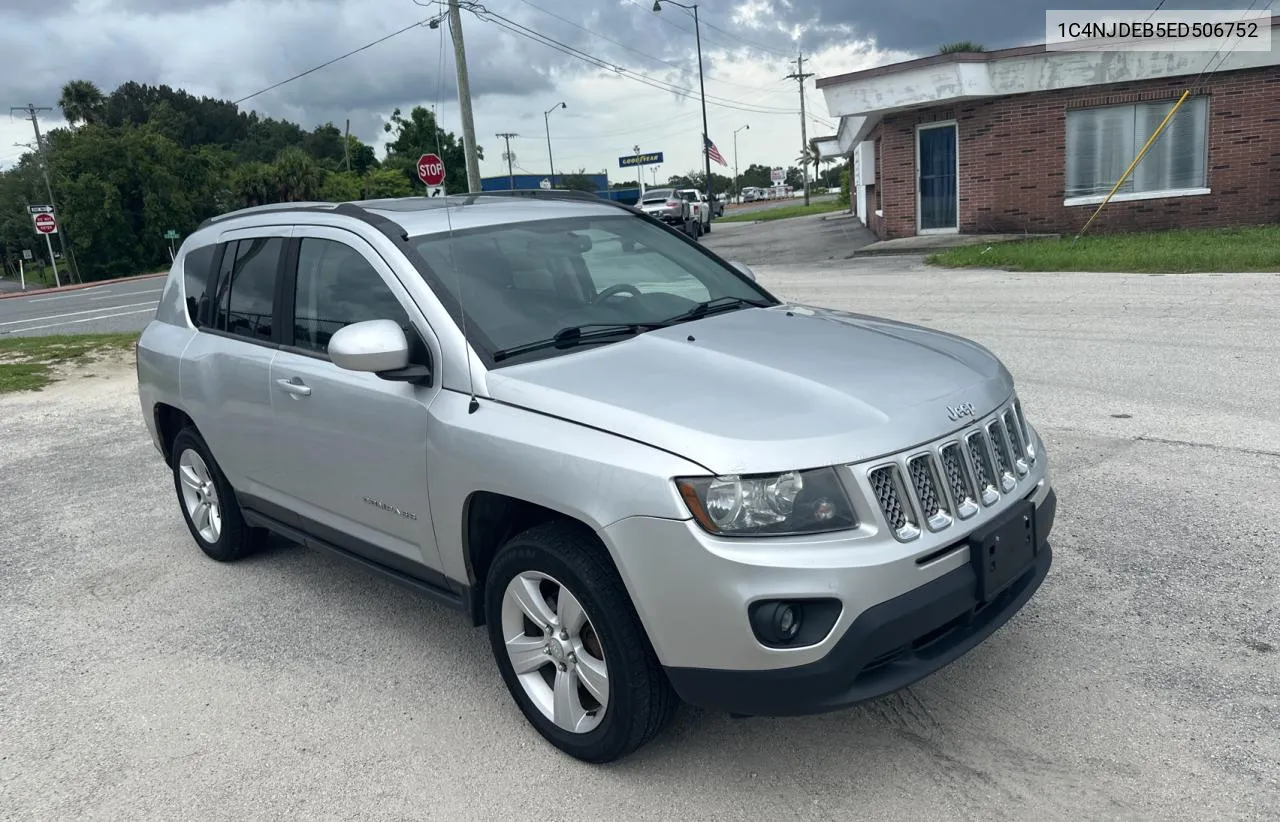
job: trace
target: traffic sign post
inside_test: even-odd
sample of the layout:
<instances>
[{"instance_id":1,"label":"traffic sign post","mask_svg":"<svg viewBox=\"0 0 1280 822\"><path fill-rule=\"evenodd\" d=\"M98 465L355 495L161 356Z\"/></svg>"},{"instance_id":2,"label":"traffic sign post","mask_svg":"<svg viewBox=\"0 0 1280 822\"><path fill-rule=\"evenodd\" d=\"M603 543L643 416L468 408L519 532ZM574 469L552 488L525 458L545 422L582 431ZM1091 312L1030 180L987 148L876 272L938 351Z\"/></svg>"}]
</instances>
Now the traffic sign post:
<instances>
[{"instance_id":1,"label":"traffic sign post","mask_svg":"<svg viewBox=\"0 0 1280 822\"><path fill-rule=\"evenodd\" d=\"M433 153L424 153L419 159L417 166L417 172L419 180L429 189L443 187L446 176L444 163L439 156ZM429 196L438 196L429 192Z\"/></svg>"},{"instance_id":2,"label":"traffic sign post","mask_svg":"<svg viewBox=\"0 0 1280 822\"><path fill-rule=\"evenodd\" d=\"M37 233L44 235L55 279L55 287L60 287L60 279L52 247L51 237L58 229L52 206L30 206L29 211L32 215L34 227Z\"/></svg>"},{"instance_id":3,"label":"traffic sign post","mask_svg":"<svg viewBox=\"0 0 1280 822\"><path fill-rule=\"evenodd\" d=\"M164 233L163 237L168 241L168 249L170 254L171 262L175 261L175 252L173 246L173 240L178 239L179 235L175 230L171 229Z\"/></svg>"}]
</instances>

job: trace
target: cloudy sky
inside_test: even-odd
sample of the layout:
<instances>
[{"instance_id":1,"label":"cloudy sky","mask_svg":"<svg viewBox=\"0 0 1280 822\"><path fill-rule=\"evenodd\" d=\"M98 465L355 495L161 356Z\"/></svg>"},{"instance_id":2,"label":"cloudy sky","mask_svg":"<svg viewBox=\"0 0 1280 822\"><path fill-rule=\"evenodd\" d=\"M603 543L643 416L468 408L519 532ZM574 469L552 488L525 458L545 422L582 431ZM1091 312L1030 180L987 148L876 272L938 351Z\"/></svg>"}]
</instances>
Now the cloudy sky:
<instances>
[{"instance_id":1,"label":"cloudy sky","mask_svg":"<svg viewBox=\"0 0 1280 822\"><path fill-rule=\"evenodd\" d=\"M325 68L261 94L260 90L440 12L444 6L429 0L0 0L0 104L55 106L63 82L90 79L106 92L128 80L181 87L195 94L245 101L241 106L311 127L329 121L382 148L382 125L395 107L435 106L446 129L459 130L455 65L446 28L416 27ZM548 157L543 112L563 101L568 106L549 115L556 170L608 171L611 180L631 179L635 172L618 169L617 158L635 147L666 153L657 179L699 167L700 108L692 16L677 6L653 13L651 0L489 0L462 14L477 136L486 153L482 176L505 174L499 132L513 132L516 172L547 173ZM1043 41L1045 8L1116 8L1116 0L1077 0L1069 4L1022 0L702 0L699 6L710 135L732 167L735 129L740 163L793 164L801 148L798 87L788 78L798 48L805 52L805 70L821 77L932 53L942 43L969 39L993 48ZM28 120L0 115L0 168L11 166L34 138ZM811 78L807 82L808 136L831 135L835 127ZM1199 0L1166 0L1164 8L1234 8L1238 5ZM63 125L56 109L45 114L47 127Z\"/></svg>"}]
</instances>

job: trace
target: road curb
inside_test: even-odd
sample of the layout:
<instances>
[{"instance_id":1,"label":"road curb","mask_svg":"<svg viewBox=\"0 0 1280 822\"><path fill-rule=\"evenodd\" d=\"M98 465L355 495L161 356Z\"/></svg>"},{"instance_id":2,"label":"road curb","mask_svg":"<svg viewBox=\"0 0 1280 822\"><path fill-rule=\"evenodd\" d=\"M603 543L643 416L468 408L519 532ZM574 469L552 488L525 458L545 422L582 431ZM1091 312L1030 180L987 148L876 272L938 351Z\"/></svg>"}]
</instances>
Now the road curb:
<instances>
[{"instance_id":1,"label":"road curb","mask_svg":"<svg viewBox=\"0 0 1280 822\"><path fill-rule=\"evenodd\" d=\"M55 294L133 281L158 278L167 276L168 272L153 273L100 281L63 286L59 288L44 288L32 290L0 294L0 300L34 296L44 294Z\"/></svg>"}]
</instances>

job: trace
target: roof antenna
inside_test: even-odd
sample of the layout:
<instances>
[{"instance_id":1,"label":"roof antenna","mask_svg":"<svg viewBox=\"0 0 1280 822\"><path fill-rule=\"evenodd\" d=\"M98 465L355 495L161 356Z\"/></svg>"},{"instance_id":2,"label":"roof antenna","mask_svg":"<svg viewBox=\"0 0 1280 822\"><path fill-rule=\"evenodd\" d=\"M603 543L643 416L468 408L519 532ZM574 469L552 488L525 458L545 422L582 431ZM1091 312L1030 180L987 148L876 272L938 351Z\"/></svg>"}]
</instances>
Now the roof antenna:
<instances>
[{"instance_id":1,"label":"roof antenna","mask_svg":"<svg viewBox=\"0 0 1280 822\"><path fill-rule=\"evenodd\" d=\"M446 189L444 194L444 210L448 227L449 241L447 245L447 255L455 277L460 315L460 326L464 341L464 355L466 363L469 397L468 414L474 414L479 408L478 398L476 394L471 362L471 348L467 333L467 320L461 275L453 249L453 231L451 217L451 207ZM443 26L438 26L439 33L437 84L436 104L433 108L432 115L437 147L437 154L443 166L444 156L439 118L442 105L442 87L444 66L445 44L444 40L445 30ZM447 12L439 17L448 16ZM456 21L450 19L451 25Z\"/></svg>"}]
</instances>

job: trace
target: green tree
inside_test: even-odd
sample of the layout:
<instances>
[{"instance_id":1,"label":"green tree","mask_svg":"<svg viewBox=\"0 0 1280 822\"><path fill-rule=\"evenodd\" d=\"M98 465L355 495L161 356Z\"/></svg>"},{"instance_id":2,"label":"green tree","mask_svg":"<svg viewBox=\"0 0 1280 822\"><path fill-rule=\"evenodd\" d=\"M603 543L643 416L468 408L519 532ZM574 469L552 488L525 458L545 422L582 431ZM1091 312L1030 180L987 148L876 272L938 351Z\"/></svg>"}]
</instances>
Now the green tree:
<instances>
[{"instance_id":1,"label":"green tree","mask_svg":"<svg viewBox=\"0 0 1280 822\"><path fill-rule=\"evenodd\" d=\"M399 169L415 188L421 187L416 171L417 161L423 153L438 153L446 168L446 180L445 185L447 193L464 193L468 191L465 153L462 141L453 134L439 127L434 114L424 106L415 106L406 119L398 107L393 111L390 122L384 125L384 131L394 136L387 147L387 155L384 165ZM479 159L483 160L483 149L478 145L476 151Z\"/></svg>"},{"instance_id":2,"label":"green tree","mask_svg":"<svg viewBox=\"0 0 1280 822\"><path fill-rule=\"evenodd\" d=\"M749 166L740 174L739 181L739 185L743 187L769 187L771 184L771 167L760 164L754 163Z\"/></svg>"},{"instance_id":3,"label":"green tree","mask_svg":"<svg viewBox=\"0 0 1280 822\"><path fill-rule=\"evenodd\" d=\"M260 162L241 163L232 171L229 182L229 188L237 207L247 207L278 202L275 169L270 165Z\"/></svg>"},{"instance_id":4,"label":"green tree","mask_svg":"<svg viewBox=\"0 0 1280 822\"><path fill-rule=\"evenodd\" d=\"M320 199L329 202L348 202L364 199L364 182L360 175L343 171L330 173L326 175L322 186Z\"/></svg>"},{"instance_id":5,"label":"green tree","mask_svg":"<svg viewBox=\"0 0 1280 822\"><path fill-rule=\"evenodd\" d=\"M838 197L838 203L843 206L849 206L851 203L851 190L850 171L847 165L840 170L840 191Z\"/></svg>"},{"instance_id":6,"label":"green tree","mask_svg":"<svg viewBox=\"0 0 1280 822\"><path fill-rule=\"evenodd\" d=\"M300 148L290 147L282 150L277 157L274 168L277 202L297 202L320 200L323 179L322 171L315 159Z\"/></svg>"},{"instance_id":7,"label":"green tree","mask_svg":"<svg viewBox=\"0 0 1280 822\"><path fill-rule=\"evenodd\" d=\"M401 171L395 168L378 168L370 171L364 176L365 197L371 199L409 196L413 193L414 187Z\"/></svg>"},{"instance_id":8,"label":"green tree","mask_svg":"<svg viewBox=\"0 0 1280 822\"><path fill-rule=\"evenodd\" d=\"M101 120L105 98L99 87L90 80L72 80L63 86L58 104L66 120L73 126L80 123L91 124Z\"/></svg>"},{"instance_id":9,"label":"green tree","mask_svg":"<svg viewBox=\"0 0 1280 822\"><path fill-rule=\"evenodd\" d=\"M938 52L940 54L967 53L981 52L985 51L984 46L970 41L960 41L940 46Z\"/></svg>"}]
</instances>

